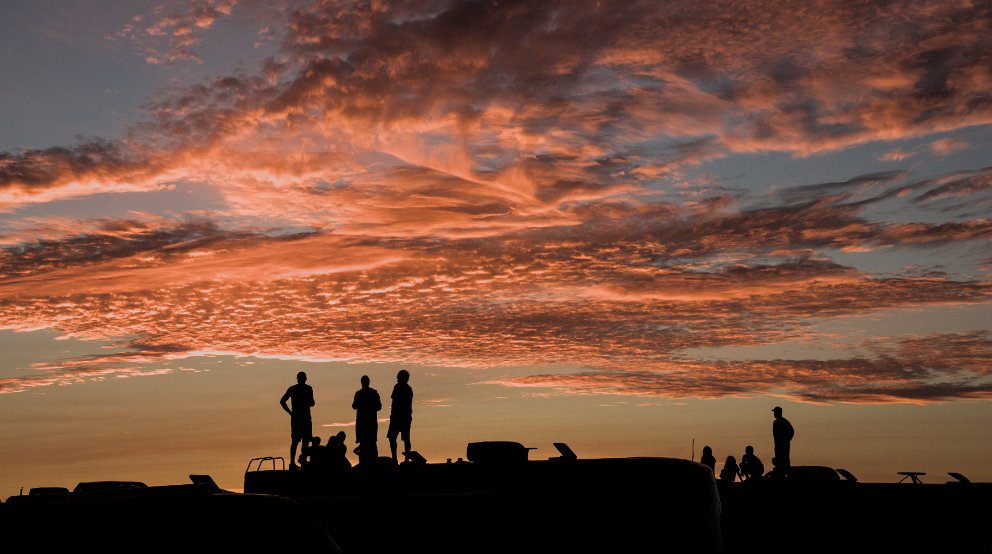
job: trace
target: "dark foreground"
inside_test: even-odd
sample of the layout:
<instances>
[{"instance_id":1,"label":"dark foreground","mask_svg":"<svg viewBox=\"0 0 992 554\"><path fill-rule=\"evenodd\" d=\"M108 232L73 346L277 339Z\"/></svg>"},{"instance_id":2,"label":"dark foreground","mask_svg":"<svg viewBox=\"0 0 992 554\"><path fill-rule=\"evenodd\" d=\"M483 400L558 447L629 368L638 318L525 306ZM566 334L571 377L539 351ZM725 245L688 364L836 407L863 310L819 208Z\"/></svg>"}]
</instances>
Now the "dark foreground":
<instances>
[{"instance_id":1,"label":"dark foreground","mask_svg":"<svg viewBox=\"0 0 992 554\"><path fill-rule=\"evenodd\" d=\"M828 468L781 480L717 483L708 467L686 460L666 458L578 459L572 455L531 461L519 443L476 443L467 463L394 463L389 459L336 472L293 471L248 465L244 495L218 489L207 476L191 476L194 483L161 487L116 482L81 484L75 492L52 490L11 498L0 505L0 532L8 544L32 545L44 551L95 549L104 552L164 551L293 551L355 554L396 551L431 552L690 552L694 553L881 552L919 552L992 553L992 486L984 484L863 483L841 479Z\"/></svg>"},{"instance_id":2,"label":"dark foreground","mask_svg":"<svg viewBox=\"0 0 992 554\"><path fill-rule=\"evenodd\" d=\"M147 487L140 483L118 482L80 483L73 492L52 490L43 493L11 497L0 506L0 533L7 551L132 553L137 552L276 552L285 549L296 552L341 552L322 524L300 504L288 498L271 495L239 494L221 490L208 477L190 475L194 482L189 484Z\"/></svg>"},{"instance_id":3,"label":"dark foreground","mask_svg":"<svg viewBox=\"0 0 992 554\"><path fill-rule=\"evenodd\" d=\"M726 553L855 552L939 553L947 552L983 554L992 553L992 485L951 482L942 484L882 483L865 483L840 480L767 480L719 484L722 507L721 525Z\"/></svg>"},{"instance_id":4,"label":"dark foreground","mask_svg":"<svg viewBox=\"0 0 992 554\"><path fill-rule=\"evenodd\" d=\"M646 548L657 551L717 553L722 551L719 524L719 499L712 473L704 466L685 460L658 458L626 458L618 459L481 462L441 464L394 464L385 460L375 466L350 468L346 478L317 483L296 472L258 472L246 475L245 490L285 494L297 500L320 519L348 554L410 550L432 552L639 552Z\"/></svg>"}]
</instances>

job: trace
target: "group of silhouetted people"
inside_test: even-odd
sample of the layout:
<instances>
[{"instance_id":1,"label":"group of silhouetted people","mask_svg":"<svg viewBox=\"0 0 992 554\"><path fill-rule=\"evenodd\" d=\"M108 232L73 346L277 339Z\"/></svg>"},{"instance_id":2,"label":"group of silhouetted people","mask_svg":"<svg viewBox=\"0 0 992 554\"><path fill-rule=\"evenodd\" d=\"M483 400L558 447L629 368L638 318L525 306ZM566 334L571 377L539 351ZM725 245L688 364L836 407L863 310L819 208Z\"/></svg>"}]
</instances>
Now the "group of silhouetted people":
<instances>
[{"instance_id":1,"label":"group of silhouetted people","mask_svg":"<svg viewBox=\"0 0 992 554\"><path fill-rule=\"evenodd\" d=\"M347 459L345 442L346 436L345 431L340 431L336 434L330 436L326 445L321 445L321 439L317 435L311 438L308 445L300 456L299 461L299 467L317 472L327 472L346 469L352 466L351 462Z\"/></svg>"},{"instance_id":2,"label":"group of silhouetted people","mask_svg":"<svg viewBox=\"0 0 992 554\"><path fill-rule=\"evenodd\" d=\"M310 410L315 404L312 386L306 385L307 375L301 370L297 375L297 383L288 388L280 400L280 405L291 417L290 470L302 467L341 468L352 467L346 456L345 434L342 430L329 438L327 445L321 446L321 438L313 436ZM786 476L791 463L790 445L795 433L792 424L782 416L783 409L778 406L772 409L774 419L772 429L774 444L773 468L765 475L764 466L751 445L747 446L739 464L734 455L728 455L718 476L721 481L732 482L738 479L745 481ZM364 374L361 378L361 388L355 392L352 407L356 411L355 430L356 447L353 452L358 455L359 465L378 462L379 457L377 444L378 428L378 413L383 407L378 391L370 386L370 378ZM406 370L400 370L397 375L397 382L392 389L389 425L387 433L393 462L399 461L397 439L402 439L404 446L403 454L406 461L410 459L413 391L409 383L410 373ZM704 446L700 462L716 472L716 461L710 446ZM302 452L297 459L297 449L302 443Z\"/></svg>"},{"instance_id":3,"label":"group of silhouetted people","mask_svg":"<svg viewBox=\"0 0 992 554\"><path fill-rule=\"evenodd\" d=\"M327 444L322 446L320 437L313 436L310 408L315 405L312 386L306 384L307 374L301 370L297 375L297 384L290 386L280 400L280 405L291 417L290 469L315 468L331 470L352 467L346 455L345 432L341 431L329 438ZM378 426L378 413L382 408L379 393L370 386L370 378L364 374L361 378L361 388L355 393L352 408L356 411L355 430L356 447L353 452L358 455L359 465L377 462L379 457L377 444ZM413 391L409 383L410 373L406 370L400 370L391 396L392 402L387 436L389 440L392 460L396 463L398 455L397 438L402 439L404 447L403 454L407 460L411 451L410 431L412 422ZM297 450L302 444L301 453L297 459Z\"/></svg>"},{"instance_id":4,"label":"group of silhouetted people","mask_svg":"<svg viewBox=\"0 0 992 554\"><path fill-rule=\"evenodd\" d=\"M734 482L735 480L748 481L766 478L774 478L785 477L791 464L790 449L791 441L795 433L792 424L782 416L783 409L777 406L772 410L774 417L772 430L774 442L774 456L772 460L773 468L766 475L764 465L760 459L754 452L754 447L748 444L739 464L734 455L728 455L718 476L719 480L726 482ZM700 462L709 467L716 473L716 461L710 446L704 446Z\"/></svg>"}]
</instances>

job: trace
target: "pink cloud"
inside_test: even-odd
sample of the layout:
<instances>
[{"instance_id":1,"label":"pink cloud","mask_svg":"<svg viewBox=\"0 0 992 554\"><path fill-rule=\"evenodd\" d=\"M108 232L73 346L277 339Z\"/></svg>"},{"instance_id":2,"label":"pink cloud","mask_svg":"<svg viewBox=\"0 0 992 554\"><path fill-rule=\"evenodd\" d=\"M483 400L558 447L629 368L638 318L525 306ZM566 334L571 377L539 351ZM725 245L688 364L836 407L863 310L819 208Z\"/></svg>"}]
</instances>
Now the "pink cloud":
<instances>
[{"instance_id":1,"label":"pink cloud","mask_svg":"<svg viewBox=\"0 0 992 554\"><path fill-rule=\"evenodd\" d=\"M146 181L171 168L202 162L234 170L249 153L278 140L350 158L356 150L381 153L411 166L443 172L470 181L493 181L537 197L568 180L586 181L587 187L638 187L683 165L733 152L785 151L804 156L876 141L914 137L992 122L985 94L989 87L987 35L981 27L982 7L967 3L943 3L938 7L909 3L889 12L840 1L815 15L791 3L739 4L734 26L728 25L716 6L690 5L661 9L653 2L545 3L516 7L442 1L428 6L385 5L365 10L335 1L289 10L284 61L267 63L255 76L230 76L170 93L152 107L153 120L133 131L144 151L134 152L134 144L119 145L117 156L52 168L51 157L13 157L16 168L1 179L39 195L42 186L67 186L97 172L107 188L135 176L120 172L122 159L147 166ZM159 18L147 28L186 41L233 9L234 3L198 1ZM271 166L276 178L294 175L286 163ZM533 173L533 158L544 159L548 171ZM179 44L175 55L189 57L188 45ZM921 24L908 27L901 23L909 18ZM771 21L780 32L766 32Z\"/></svg>"},{"instance_id":2,"label":"pink cloud","mask_svg":"<svg viewBox=\"0 0 992 554\"><path fill-rule=\"evenodd\" d=\"M946 138L933 141L930 146L932 151L939 156L946 156L952 153L964 150L970 147L967 141L959 138Z\"/></svg>"},{"instance_id":3,"label":"pink cloud","mask_svg":"<svg viewBox=\"0 0 992 554\"><path fill-rule=\"evenodd\" d=\"M143 47L146 62L155 65L188 61L203 63L200 57L194 49L202 40L202 33L211 27L219 17L230 15L239 0L184 0L157 6L150 17L137 15L110 39L129 39Z\"/></svg>"},{"instance_id":4,"label":"pink cloud","mask_svg":"<svg viewBox=\"0 0 992 554\"><path fill-rule=\"evenodd\" d=\"M914 153L901 150L891 150L880 155L878 158L880 161L893 162L903 161L909 159L915 155Z\"/></svg>"},{"instance_id":5,"label":"pink cloud","mask_svg":"<svg viewBox=\"0 0 992 554\"><path fill-rule=\"evenodd\" d=\"M992 227L980 208L988 202L990 170L962 171L907 183L908 171L893 170L753 194L686 172L700 163L737 153L781 152L801 157L992 123L988 6L966 2L871 4L832 1L813 11L795 2L737 3L732 18L716 3L601 2L478 3L474 2L378 3L316 2L285 10L282 54L253 73L224 76L164 92L148 104L148 120L118 139L0 154L0 208L11 221L0 240L0 328L53 328L72 336L132 338L128 356L67 360L42 368L44 375L9 380L3 390L89 378L200 352L487 367L561 362L591 369L568 383L539 375L516 385L557 383L586 391L670 395L747 395L787 378L794 397L811 400L880 401L986 396L972 362L929 360L922 370L910 363L916 343L899 342L895 353L825 362L760 360L738 364L677 358L686 348L765 344L805 334L812 318L860 314L894 307L989 302L990 282L970 276L873 276L826 258L825 251L861 252L987 245ZM155 191L176 182L206 182L222 199L217 210L80 220L25 215L56 200L103 193ZM202 33L232 11L235 2L197 1L132 22L125 35L166 41L148 55L163 63L194 59ZM938 155L961 146L953 138L932 143ZM908 154L892 149L882 159L899 162Z\"/></svg>"}]
</instances>

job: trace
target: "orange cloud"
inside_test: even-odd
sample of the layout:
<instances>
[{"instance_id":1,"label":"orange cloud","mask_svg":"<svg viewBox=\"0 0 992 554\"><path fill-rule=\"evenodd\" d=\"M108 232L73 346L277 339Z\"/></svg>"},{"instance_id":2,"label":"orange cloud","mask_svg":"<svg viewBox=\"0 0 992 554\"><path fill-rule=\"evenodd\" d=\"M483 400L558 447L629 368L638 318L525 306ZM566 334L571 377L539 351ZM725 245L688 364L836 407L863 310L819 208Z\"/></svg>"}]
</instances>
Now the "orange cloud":
<instances>
[{"instance_id":1,"label":"orange cloud","mask_svg":"<svg viewBox=\"0 0 992 554\"><path fill-rule=\"evenodd\" d=\"M587 190L621 187L634 191L684 165L734 152L784 151L803 156L872 142L912 137L991 123L988 33L982 28L986 7L967 2L946 2L937 6L908 2L884 9L838 1L813 13L791 2L737 3L732 24L717 5L660 6L653 2L544 3L512 6L450 1L424 6L383 4L371 9L327 1L287 11L284 60L268 62L256 75L231 75L173 92L150 107L151 121L132 130L127 141L7 155L0 165L0 188L14 187L24 193L11 201L26 202L46 189L96 181L111 191L127 182L156 182L161 173L190 165L236 171L246 158L281 141L295 152L310 151L351 159L357 151L381 155L399 166L412 166L515 192L525 204L573 181ZM202 0L157 17L149 31L188 42L234 8L235 2ZM271 162L275 181L298 174L291 164ZM336 182L336 167L311 172L314 181ZM357 173L388 169L367 156ZM186 43L176 45L172 59L193 58ZM543 160L547 171L532 172L534 158ZM934 144L945 151L956 138Z\"/></svg>"},{"instance_id":2,"label":"orange cloud","mask_svg":"<svg viewBox=\"0 0 992 554\"><path fill-rule=\"evenodd\" d=\"M931 143L931 148L934 153L940 156L945 156L955 152L969 148L969 144L965 140L958 138L946 138L937 140Z\"/></svg>"},{"instance_id":3,"label":"orange cloud","mask_svg":"<svg viewBox=\"0 0 992 554\"><path fill-rule=\"evenodd\" d=\"M881 277L831 260L828 252L895 252L912 262L924 251L985 246L992 235L988 212L991 169L966 170L909 181L908 170L877 171L843 180L754 192L689 172L697 164L736 154L778 151L797 157L992 124L992 39L984 26L990 7L970 2L863 4L836 0L816 8L784 1L721 4L635 1L492 3L443 1L423 3L306 2L284 11L281 55L255 70L165 91L148 105L148 119L117 139L0 154L0 328L51 328L79 337L129 337L130 355L61 361L0 385L6 391L145 368L157 360L199 352L483 367L554 362L592 369L574 381L584 390L715 396L766 391L785 376L796 398L881 401L950 397L985 397L971 361L910 365L913 344L899 342L896 354L828 361L723 363L677 358L688 348L767 344L806 334L811 319L865 313L893 307L989 302L990 282L975 276L988 255L960 254L961 272L899 270ZM236 3L203 0L134 20L125 35L166 40L148 55L162 62L195 61L198 41ZM204 183L220 197L216 206L103 216L45 218L56 202L102 193L166 191L176 183ZM946 137L933 143L936 153L952 151L962 143ZM882 158L897 162L906 153L890 149Z\"/></svg>"},{"instance_id":4,"label":"orange cloud","mask_svg":"<svg viewBox=\"0 0 992 554\"><path fill-rule=\"evenodd\" d=\"M751 360L738 362L670 359L650 370L597 372L593 371L571 374L537 375L487 382L514 387L552 388L566 394L602 394L677 398L682 397L715 398L748 396L761 393L778 395L802 402L899 403L922 403L958 399L992 399L992 383L988 379L992 357L992 337L987 330L968 334L931 335L900 340L887 354L872 358L857 357L829 360Z\"/></svg>"},{"instance_id":5,"label":"orange cloud","mask_svg":"<svg viewBox=\"0 0 992 554\"><path fill-rule=\"evenodd\" d=\"M147 21L145 16L136 16L109 39L127 39L142 46L145 54L145 61L150 64L171 64L184 61L203 63L201 58L193 48L201 42L203 31L210 28L218 17L230 15L239 0L184 0L156 6L152 19Z\"/></svg>"}]
</instances>

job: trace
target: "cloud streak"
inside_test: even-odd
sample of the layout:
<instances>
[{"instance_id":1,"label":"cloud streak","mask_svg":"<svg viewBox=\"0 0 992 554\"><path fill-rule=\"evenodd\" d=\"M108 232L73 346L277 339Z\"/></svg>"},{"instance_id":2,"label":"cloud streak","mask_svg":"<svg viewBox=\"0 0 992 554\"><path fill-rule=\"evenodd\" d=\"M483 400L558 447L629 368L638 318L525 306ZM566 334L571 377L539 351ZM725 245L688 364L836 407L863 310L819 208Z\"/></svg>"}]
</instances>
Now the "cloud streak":
<instances>
[{"instance_id":1,"label":"cloud streak","mask_svg":"<svg viewBox=\"0 0 992 554\"><path fill-rule=\"evenodd\" d=\"M0 154L0 329L52 328L79 338L127 338L127 354L62 360L0 383L0 392L148 370L160 361L204 353L489 367L559 363L588 370L567 376L534 376L504 383L582 392L707 397L777 393L808 401L882 402L987 397L988 334L905 337L862 347L874 353L830 360L717 361L685 358L688 349L765 345L808 336L814 321L914 306L989 305L992 286L982 272L991 235L989 168L936 171L926 175L894 166L825 182L767 182L758 190L735 189L698 168L737 156L778 151L800 161L857 146L884 145L886 164L967 152L970 142L943 134L992 123L992 40L984 27L992 8L983 3L833 2L814 7L792 2L680 3L632 2L289 2L283 21L260 21L282 38L282 52L258 68L164 91L147 104L147 120L116 139ZM245 2L197 1L131 21L121 37L167 39L167 46L148 53L151 64L194 61L202 37ZM175 183L198 183L221 198L214 207L45 219L46 208L109 193L180 195ZM959 271L897 269L878 274L835 255L898 255L912 266L924 256L954 257ZM978 357L920 357L945 342L966 345ZM942 134L917 150L887 143Z\"/></svg>"},{"instance_id":2,"label":"cloud streak","mask_svg":"<svg viewBox=\"0 0 992 554\"><path fill-rule=\"evenodd\" d=\"M489 382L514 387L552 388L567 394L602 394L676 398L691 397L710 399L730 397L742 397L763 393L803 402L826 403L836 402L855 403L924 403L946 400L987 400L992 398L992 382L989 363L992 359L992 336L986 331L964 334L934 335L898 340L893 352L871 357L854 356L849 358L825 360L750 360L737 362L673 359L653 370L598 372L594 371L570 374L536 375Z\"/></svg>"},{"instance_id":3,"label":"cloud streak","mask_svg":"<svg viewBox=\"0 0 992 554\"><path fill-rule=\"evenodd\" d=\"M156 6L151 17L140 15L134 17L110 38L115 39L127 39L142 46L147 63L155 65L188 62L203 63L195 48L202 40L202 34L212 26L218 18L230 15L239 0L185 0L181 2L172 2Z\"/></svg>"}]
</instances>

